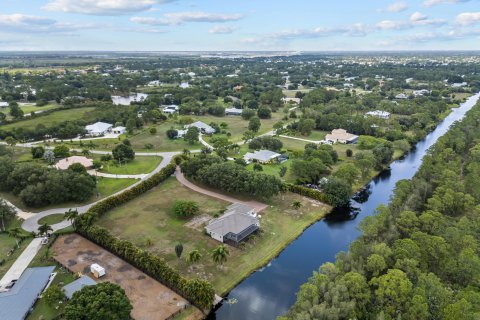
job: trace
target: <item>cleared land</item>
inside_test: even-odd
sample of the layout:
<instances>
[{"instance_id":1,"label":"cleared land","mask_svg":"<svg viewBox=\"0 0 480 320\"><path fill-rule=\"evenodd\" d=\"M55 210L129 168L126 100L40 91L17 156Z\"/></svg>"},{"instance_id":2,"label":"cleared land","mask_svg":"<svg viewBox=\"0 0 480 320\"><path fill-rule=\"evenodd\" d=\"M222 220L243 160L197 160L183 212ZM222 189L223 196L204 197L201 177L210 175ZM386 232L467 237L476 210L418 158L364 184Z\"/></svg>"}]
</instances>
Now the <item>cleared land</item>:
<instances>
[{"instance_id":1,"label":"cleared land","mask_svg":"<svg viewBox=\"0 0 480 320\"><path fill-rule=\"evenodd\" d=\"M170 265L180 271L182 275L192 278L199 277L207 279L212 282L218 294L225 294L246 276L267 263L287 245L299 235L307 226L320 219L329 211L329 207L321 203L290 193L272 199L267 203L272 206L261 212L261 232L251 238L240 248L228 247L230 254L227 261L223 266L219 266L214 263L211 256L212 250L221 244L205 234L201 225L194 228L188 227L189 221L177 218L173 213L172 206L176 200L192 200L198 203L202 215L213 216L229 204L194 192L179 184L174 178L170 178L159 186L121 207L113 210L100 219L98 223L112 231L116 235L150 251L165 259ZM199 262L194 264L188 263L185 258L193 248L199 250L202 256ZM174 248L177 243L182 243L184 248L183 255L179 260L175 254ZM297 200L303 204L299 210L293 209L292 203Z\"/></svg>"},{"instance_id":2,"label":"cleared land","mask_svg":"<svg viewBox=\"0 0 480 320\"><path fill-rule=\"evenodd\" d=\"M125 291L132 304L133 308L131 314L132 318L139 320L162 319L167 319L179 312L189 303L186 300L174 292L123 260L119 258L88 240L76 234L70 234L58 238L56 242L52 245L52 250L55 254L55 260L66 267L72 272L77 273L90 274L90 265L93 263L98 263L106 269L106 275L99 279L94 279L98 282L104 282L108 281L120 285Z\"/></svg>"}]
</instances>

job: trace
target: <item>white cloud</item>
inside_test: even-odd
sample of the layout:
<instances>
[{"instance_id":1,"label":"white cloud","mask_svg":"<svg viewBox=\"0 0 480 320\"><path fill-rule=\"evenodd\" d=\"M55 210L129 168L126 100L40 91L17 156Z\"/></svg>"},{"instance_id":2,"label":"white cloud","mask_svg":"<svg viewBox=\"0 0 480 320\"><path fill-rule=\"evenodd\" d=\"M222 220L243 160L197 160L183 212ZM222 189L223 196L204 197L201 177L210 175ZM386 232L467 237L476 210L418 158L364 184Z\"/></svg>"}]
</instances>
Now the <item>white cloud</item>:
<instances>
[{"instance_id":1,"label":"white cloud","mask_svg":"<svg viewBox=\"0 0 480 320\"><path fill-rule=\"evenodd\" d=\"M236 13L234 14L221 14L202 12L177 12L175 13L165 13L162 18L142 17L133 17L129 20L136 23L151 25L179 25L188 22L201 22L220 23L241 20L244 16L241 14Z\"/></svg>"},{"instance_id":2,"label":"white cloud","mask_svg":"<svg viewBox=\"0 0 480 320\"><path fill-rule=\"evenodd\" d=\"M376 24L376 26L378 29L385 30L396 30L410 28L411 26L411 24L407 22L403 21L396 21L388 20L384 20Z\"/></svg>"},{"instance_id":3,"label":"white cloud","mask_svg":"<svg viewBox=\"0 0 480 320\"><path fill-rule=\"evenodd\" d=\"M0 17L0 29L4 31L26 33L63 33L75 31L82 28L82 29L93 28L95 24L87 23L78 24L70 22L59 22L53 19L44 17L20 14L2 14Z\"/></svg>"},{"instance_id":4,"label":"white cloud","mask_svg":"<svg viewBox=\"0 0 480 320\"><path fill-rule=\"evenodd\" d=\"M410 17L410 21L416 22L419 21L423 21L427 19L427 16L417 11L418 12L413 13Z\"/></svg>"},{"instance_id":5,"label":"white cloud","mask_svg":"<svg viewBox=\"0 0 480 320\"><path fill-rule=\"evenodd\" d=\"M408 6L405 2L401 1L400 2L396 2L391 4L387 7L387 11L392 12L401 12L406 10L407 8L408 10Z\"/></svg>"},{"instance_id":6,"label":"white cloud","mask_svg":"<svg viewBox=\"0 0 480 320\"><path fill-rule=\"evenodd\" d=\"M70 13L74 13L94 15L120 15L149 10L151 10L153 5L171 2L176 0L51 0L42 8L48 11L54 11Z\"/></svg>"},{"instance_id":7,"label":"white cloud","mask_svg":"<svg viewBox=\"0 0 480 320\"><path fill-rule=\"evenodd\" d=\"M425 0L423 4L426 7L430 7L435 5L444 4L452 4L468 2L471 0Z\"/></svg>"},{"instance_id":8,"label":"white cloud","mask_svg":"<svg viewBox=\"0 0 480 320\"><path fill-rule=\"evenodd\" d=\"M212 27L209 31L209 33L216 34L229 34L233 32L238 29L238 27L230 26L220 26L219 25Z\"/></svg>"},{"instance_id":9,"label":"white cloud","mask_svg":"<svg viewBox=\"0 0 480 320\"><path fill-rule=\"evenodd\" d=\"M462 13L456 16L455 21L455 23L460 25L465 26L477 23L480 23L480 12L465 12L467 13Z\"/></svg>"}]
</instances>

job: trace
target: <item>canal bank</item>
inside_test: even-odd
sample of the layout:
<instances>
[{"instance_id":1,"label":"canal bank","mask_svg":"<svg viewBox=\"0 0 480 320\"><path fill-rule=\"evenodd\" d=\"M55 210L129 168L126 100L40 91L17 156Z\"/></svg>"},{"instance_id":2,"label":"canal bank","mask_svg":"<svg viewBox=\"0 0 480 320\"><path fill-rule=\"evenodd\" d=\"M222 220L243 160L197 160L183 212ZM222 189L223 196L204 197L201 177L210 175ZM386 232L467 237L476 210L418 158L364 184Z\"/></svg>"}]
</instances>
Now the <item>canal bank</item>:
<instances>
[{"instance_id":1,"label":"canal bank","mask_svg":"<svg viewBox=\"0 0 480 320\"><path fill-rule=\"evenodd\" d=\"M212 319L272 319L285 313L295 300L295 295L300 285L304 283L321 264L335 259L335 255L339 252L348 250L349 244L359 236L358 225L366 216L374 214L376 208L382 204L387 204L397 182L404 179L411 179L421 165L423 157L431 146L447 131L452 123L462 119L466 112L472 108L479 99L480 94L476 94L451 112L426 138L418 142L413 150L404 157L392 163L389 169L382 172L368 184L364 191L352 198L352 208L348 210L335 210L324 219L312 225L298 238L294 241L276 258L265 267L257 271L247 278L231 291L224 303L208 317Z\"/></svg>"}]
</instances>

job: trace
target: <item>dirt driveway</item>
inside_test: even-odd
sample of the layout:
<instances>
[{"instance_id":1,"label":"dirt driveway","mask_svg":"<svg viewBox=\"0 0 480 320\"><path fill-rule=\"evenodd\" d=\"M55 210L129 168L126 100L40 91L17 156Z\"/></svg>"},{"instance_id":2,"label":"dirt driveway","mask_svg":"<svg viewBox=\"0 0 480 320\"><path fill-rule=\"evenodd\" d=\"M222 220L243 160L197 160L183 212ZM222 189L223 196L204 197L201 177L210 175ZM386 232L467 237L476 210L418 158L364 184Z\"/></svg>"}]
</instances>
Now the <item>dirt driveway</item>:
<instances>
[{"instance_id":1,"label":"dirt driveway","mask_svg":"<svg viewBox=\"0 0 480 320\"><path fill-rule=\"evenodd\" d=\"M135 320L167 319L181 310L189 303L186 300L171 290L128 263L90 241L77 234L69 234L71 235L60 236L53 245L51 249L54 253L54 258L60 263L75 273L90 274L89 268L92 263L98 263L106 269L106 275L96 281L100 282L108 281L118 284L124 289L132 304L133 308L131 315Z\"/></svg>"}]
</instances>

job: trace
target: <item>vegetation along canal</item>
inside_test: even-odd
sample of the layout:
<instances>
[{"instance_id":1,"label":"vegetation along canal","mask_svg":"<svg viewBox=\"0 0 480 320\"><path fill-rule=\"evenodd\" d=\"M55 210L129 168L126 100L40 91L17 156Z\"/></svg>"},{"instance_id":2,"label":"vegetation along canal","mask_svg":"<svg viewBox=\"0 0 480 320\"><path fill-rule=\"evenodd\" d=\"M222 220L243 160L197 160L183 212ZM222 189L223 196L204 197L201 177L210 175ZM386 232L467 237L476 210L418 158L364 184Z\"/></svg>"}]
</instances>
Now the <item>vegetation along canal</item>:
<instances>
[{"instance_id":1,"label":"vegetation along canal","mask_svg":"<svg viewBox=\"0 0 480 320\"><path fill-rule=\"evenodd\" d=\"M451 114L447 117L423 140L417 143L416 147L403 158L392 163L389 170L384 171L370 182L363 191L352 198L350 209L336 209L325 218L308 228L298 239L293 242L276 258L265 267L255 272L232 290L221 306L210 315L210 319L273 319L278 316L284 314L295 301L295 294L298 290L300 285L304 283L321 264L333 260L338 252L347 250L349 245L359 234L358 225L366 216L374 214L376 208L382 204L387 204L397 182L403 179L411 179L421 165L423 157L431 146L443 135L447 132L451 124L463 118L466 112L470 110L480 98L480 93L471 97L458 108L452 110Z\"/></svg>"}]
</instances>

